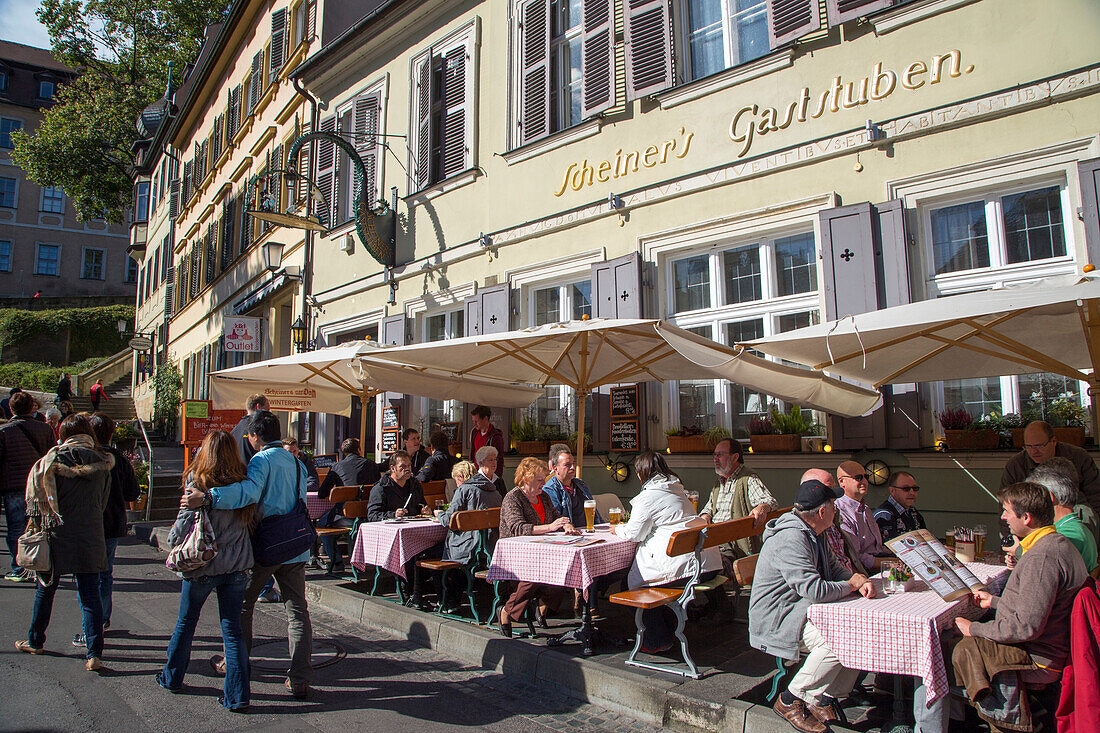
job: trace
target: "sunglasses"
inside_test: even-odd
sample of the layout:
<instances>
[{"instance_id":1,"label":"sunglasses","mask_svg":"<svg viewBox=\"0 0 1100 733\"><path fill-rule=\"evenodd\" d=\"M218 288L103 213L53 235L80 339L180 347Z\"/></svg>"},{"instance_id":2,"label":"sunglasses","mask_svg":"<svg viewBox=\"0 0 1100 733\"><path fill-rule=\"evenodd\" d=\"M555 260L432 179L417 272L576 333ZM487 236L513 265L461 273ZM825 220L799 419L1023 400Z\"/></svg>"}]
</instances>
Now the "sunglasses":
<instances>
[{"instance_id":1,"label":"sunglasses","mask_svg":"<svg viewBox=\"0 0 1100 733\"><path fill-rule=\"evenodd\" d=\"M858 475L844 476L840 478L849 478L858 482L868 479L867 478L866 474L856 474Z\"/></svg>"},{"instance_id":2,"label":"sunglasses","mask_svg":"<svg viewBox=\"0 0 1100 733\"><path fill-rule=\"evenodd\" d=\"M919 492L920 488L918 484L913 486L900 487L898 486L893 486L890 488L895 488L904 491L912 491Z\"/></svg>"}]
</instances>

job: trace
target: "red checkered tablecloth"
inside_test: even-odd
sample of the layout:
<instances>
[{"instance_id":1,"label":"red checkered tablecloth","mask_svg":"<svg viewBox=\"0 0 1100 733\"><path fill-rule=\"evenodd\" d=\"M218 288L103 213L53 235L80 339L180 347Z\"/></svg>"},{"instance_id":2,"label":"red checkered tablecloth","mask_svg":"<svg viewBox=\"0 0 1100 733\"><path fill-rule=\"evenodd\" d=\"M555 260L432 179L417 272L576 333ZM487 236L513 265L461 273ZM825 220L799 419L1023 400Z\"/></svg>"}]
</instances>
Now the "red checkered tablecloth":
<instances>
[{"instance_id":1,"label":"red checkered tablecloth","mask_svg":"<svg viewBox=\"0 0 1100 733\"><path fill-rule=\"evenodd\" d=\"M378 566L405 578L404 564L419 553L442 541L446 535L447 529L433 519L416 519L400 523L384 521L363 523L359 525L351 555L351 563L362 570L369 566Z\"/></svg>"},{"instance_id":2,"label":"red checkered tablecloth","mask_svg":"<svg viewBox=\"0 0 1100 733\"><path fill-rule=\"evenodd\" d=\"M333 504L326 499L322 499L318 497L317 492L307 492L306 497L306 503L310 518L314 520L319 518L333 507Z\"/></svg>"},{"instance_id":3,"label":"red checkered tablecloth","mask_svg":"<svg viewBox=\"0 0 1100 733\"><path fill-rule=\"evenodd\" d=\"M829 647L846 668L907 675L923 678L930 702L948 693L948 685L939 636L957 617L977 618L984 612L965 598L946 603L932 590L906 592L885 596L881 590L881 579L875 577L876 596L870 600L856 595L845 601L811 605L807 617L819 630ZM993 591L1000 592L1009 572L1007 567L974 563L967 566Z\"/></svg>"},{"instance_id":4,"label":"red checkered tablecloth","mask_svg":"<svg viewBox=\"0 0 1100 733\"><path fill-rule=\"evenodd\" d=\"M538 541L548 537L565 537L561 535L526 536L501 539L497 543L489 569L488 581L524 581L585 590L597 577L629 567L635 555L635 544L606 531L598 531L593 534L585 534L584 538L597 538L603 541L582 547Z\"/></svg>"}]
</instances>

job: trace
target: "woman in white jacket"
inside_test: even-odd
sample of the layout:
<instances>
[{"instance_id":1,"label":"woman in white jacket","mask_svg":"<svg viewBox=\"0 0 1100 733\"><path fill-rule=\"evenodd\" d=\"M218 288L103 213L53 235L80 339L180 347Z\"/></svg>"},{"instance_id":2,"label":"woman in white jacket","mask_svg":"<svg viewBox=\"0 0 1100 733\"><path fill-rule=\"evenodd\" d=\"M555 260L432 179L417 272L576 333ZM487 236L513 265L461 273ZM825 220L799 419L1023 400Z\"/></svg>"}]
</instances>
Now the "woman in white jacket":
<instances>
[{"instance_id":1,"label":"woman in white jacket","mask_svg":"<svg viewBox=\"0 0 1100 733\"><path fill-rule=\"evenodd\" d=\"M660 454L646 450L635 459L634 468L642 484L641 492L631 500L630 521L612 528L617 535L638 544L634 561L628 574L627 583L630 589L653 586L668 587L682 587L691 576L694 555L690 553L670 558L666 552L670 536L676 531L706 525L705 520L700 519L677 474L669 468ZM658 653L669 649L675 641L673 633L676 618L670 610L662 607L643 611L644 632L641 650L647 653ZM713 578L721 567L721 559L717 547L703 550L700 582Z\"/></svg>"}]
</instances>

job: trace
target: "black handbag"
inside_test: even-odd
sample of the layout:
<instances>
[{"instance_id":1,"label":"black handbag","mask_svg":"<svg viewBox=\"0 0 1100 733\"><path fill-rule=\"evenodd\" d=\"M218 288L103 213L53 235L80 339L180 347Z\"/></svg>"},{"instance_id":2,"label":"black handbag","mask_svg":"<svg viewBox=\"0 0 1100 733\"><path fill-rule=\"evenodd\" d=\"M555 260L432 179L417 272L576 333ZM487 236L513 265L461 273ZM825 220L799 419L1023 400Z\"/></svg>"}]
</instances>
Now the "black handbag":
<instances>
[{"instance_id":1,"label":"black handbag","mask_svg":"<svg viewBox=\"0 0 1100 733\"><path fill-rule=\"evenodd\" d=\"M301 498L300 488L301 482L301 464L295 459L297 471L297 484L298 496L295 506L286 514L272 516L261 519L252 534L253 549L256 565L263 567L271 567L281 565L314 547L317 537L305 503ZM261 494L260 504L264 500Z\"/></svg>"}]
</instances>

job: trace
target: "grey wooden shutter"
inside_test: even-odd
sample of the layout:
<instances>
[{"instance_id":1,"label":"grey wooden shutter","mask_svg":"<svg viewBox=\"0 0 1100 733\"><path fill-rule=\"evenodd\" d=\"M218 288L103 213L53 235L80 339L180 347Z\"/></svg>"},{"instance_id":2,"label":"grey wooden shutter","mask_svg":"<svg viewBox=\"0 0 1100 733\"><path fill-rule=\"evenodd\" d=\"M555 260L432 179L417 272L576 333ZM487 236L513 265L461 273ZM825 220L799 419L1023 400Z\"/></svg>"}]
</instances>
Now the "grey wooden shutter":
<instances>
[{"instance_id":1,"label":"grey wooden shutter","mask_svg":"<svg viewBox=\"0 0 1100 733\"><path fill-rule=\"evenodd\" d=\"M205 237L206 251L205 284L210 284L216 276L218 259L216 238L217 232L217 227L211 224L207 229Z\"/></svg>"},{"instance_id":2,"label":"grey wooden shutter","mask_svg":"<svg viewBox=\"0 0 1100 733\"><path fill-rule=\"evenodd\" d=\"M1080 180L1082 200L1082 206L1079 212L1084 224L1087 257L1089 262L1095 265L1100 265L1100 157L1088 160L1079 161L1077 165Z\"/></svg>"},{"instance_id":3,"label":"grey wooden shutter","mask_svg":"<svg viewBox=\"0 0 1100 733\"><path fill-rule=\"evenodd\" d=\"M643 318L640 254L635 252L615 259L593 265L591 271L592 307L593 317L604 318Z\"/></svg>"},{"instance_id":4,"label":"grey wooden shutter","mask_svg":"<svg viewBox=\"0 0 1100 733\"><path fill-rule=\"evenodd\" d=\"M868 15L879 10L904 2L904 0L826 0L826 5L829 25L832 26Z\"/></svg>"},{"instance_id":5,"label":"grey wooden shutter","mask_svg":"<svg viewBox=\"0 0 1100 733\"><path fill-rule=\"evenodd\" d=\"M241 102L242 86L238 84L230 91L230 120L229 124L231 132L230 137L235 137L240 128L241 118Z\"/></svg>"},{"instance_id":6,"label":"grey wooden shutter","mask_svg":"<svg viewBox=\"0 0 1100 733\"><path fill-rule=\"evenodd\" d=\"M189 295L191 299L197 297L200 287L202 249L200 245L201 240L196 240L192 245L190 257L189 288Z\"/></svg>"},{"instance_id":7,"label":"grey wooden shutter","mask_svg":"<svg viewBox=\"0 0 1100 733\"><path fill-rule=\"evenodd\" d=\"M469 167L468 144L467 140L468 80L467 47L463 44L446 52L441 59L442 67L441 77L442 107L440 171L440 178L445 179L464 171Z\"/></svg>"},{"instance_id":8,"label":"grey wooden shutter","mask_svg":"<svg viewBox=\"0 0 1100 733\"><path fill-rule=\"evenodd\" d=\"M192 192L193 178L193 169L194 165L193 160L189 160L184 163L183 169L182 192L181 202L184 207L190 200Z\"/></svg>"},{"instance_id":9,"label":"grey wooden shutter","mask_svg":"<svg viewBox=\"0 0 1100 733\"><path fill-rule=\"evenodd\" d=\"M588 118L614 106L614 3L610 0L585 0L583 7L582 67L582 118Z\"/></svg>"},{"instance_id":10,"label":"grey wooden shutter","mask_svg":"<svg viewBox=\"0 0 1100 733\"><path fill-rule=\"evenodd\" d=\"M905 222L905 211L903 203L900 198L874 205L878 224L876 256L876 274L879 279L882 296L880 303L884 308L911 303L910 278L908 266L908 239Z\"/></svg>"},{"instance_id":11,"label":"grey wooden shutter","mask_svg":"<svg viewBox=\"0 0 1100 733\"><path fill-rule=\"evenodd\" d=\"M308 205L306 199L309 195L310 188L309 183L312 171L310 164L310 150L313 143L309 143L302 146L299 150L297 163L300 177L298 183L298 194L297 201L304 207ZM299 135L305 134L308 130L305 128L299 131Z\"/></svg>"},{"instance_id":12,"label":"grey wooden shutter","mask_svg":"<svg viewBox=\"0 0 1100 733\"><path fill-rule=\"evenodd\" d=\"M222 271L226 269L231 265L233 258L233 245L234 223L236 200L236 196L226 198L223 207L222 223L221 262Z\"/></svg>"},{"instance_id":13,"label":"grey wooden shutter","mask_svg":"<svg viewBox=\"0 0 1100 733\"><path fill-rule=\"evenodd\" d=\"M415 157L412 170L412 190L420 190L428 186L432 181L432 161L434 144L436 136L433 126L433 105L438 96L433 87L434 76L433 69L435 62L434 53L430 49L426 58L416 70L416 86L417 114L415 132Z\"/></svg>"},{"instance_id":14,"label":"grey wooden shutter","mask_svg":"<svg viewBox=\"0 0 1100 733\"><path fill-rule=\"evenodd\" d=\"M170 318L174 312L174 303L173 298L174 294L175 268L170 266L166 272L164 302L164 308L165 316Z\"/></svg>"},{"instance_id":15,"label":"grey wooden shutter","mask_svg":"<svg viewBox=\"0 0 1100 733\"><path fill-rule=\"evenodd\" d=\"M279 71L285 62L286 28L287 12L284 7L271 14L271 41L269 61L270 72L269 77L269 83L276 81Z\"/></svg>"},{"instance_id":16,"label":"grey wooden shutter","mask_svg":"<svg viewBox=\"0 0 1100 733\"><path fill-rule=\"evenodd\" d=\"M324 201L316 208L316 212L324 225L331 228L335 223L334 215L335 209L335 172L336 152L334 144L327 140L318 140L318 156L316 172L314 177ZM335 116L328 116L320 121L319 130L325 132L331 132L335 130L336 120Z\"/></svg>"},{"instance_id":17,"label":"grey wooden shutter","mask_svg":"<svg viewBox=\"0 0 1100 733\"><path fill-rule=\"evenodd\" d=\"M477 295L464 299L464 336L471 336L476 335L480 332L481 314L481 301Z\"/></svg>"},{"instance_id":18,"label":"grey wooden shutter","mask_svg":"<svg viewBox=\"0 0 1100 733\"><path fill-rule=\"evenodd\" d=\"M310 3L307 8L307 22L308 32L306 36L307 39L313 39L316 34L316 0L306 0Z\"/></svg>"},{"instance_id":19,"label":"grey wooden shutter","mask_svg":"<svg viewBox=\"0 0 1100 733\"><path fill-rule=\"evenodd\" d=\"M178 217L180 206L180 189L181 181L177 178L170 182L169 207L169 217L174 220Z\"/></svg>"},{"instance_id":20,"label":"grey wooden shutter","mask_svg":"<svg viewBox=\"0 0 1100 733\"><path fill-rule=\"evenodd\" d=\"M628 99L635 99L650 95L671 87L673 83L673 66L672 13L670 0L625 0L625 28L626 90Z\"/></svg>"},{"instance_id":21,"label":"grey wooden shutter","mask_svg":"<svg viewBox=\"0 0 1100 733\"><path fill-rule=\"evenodd\" d=\"M240 211L240 226L238 234L238 254L243 255L246 251L252 240L252 220L248 211L251 207L252 197L252 187L245 187L242 192Z\"/></svg>"},{"instance_id":22,"label":"grey wooden shutter","mask_svg":"<svg viewBox=\"0 0 1100 733\"><path fill-rule=\"evenodd\" d=\"M821 211L819 215L821 234L820 250L823 262L825 319L832 320L877 309L878 303L874 262L874 248L872 230L872 208L868 202Z\"/></svg>"},{"instance_id":23,"label":"grey wooden shutter","mask_svg":"<svg viewBox=\"0 0 1100 733\"><path fill-rule=\"evenodd\" d=\"M819 0L767 0L769 37L771 49L775 49L821 28L821 20Z\"/></svg>"},{"instance_id":24,"label":"grey wooden shutter","mask_svg":"<svg viewBox=\"0 0 1100 733\"><path fill-rule=\"evenodd\" d=\"M366 176L364 180L359 182L363 192L362 197L368 207L372 207L377 190L378 150L377 139L381 100L380 92L361 95L355 100L353 116L354 146L364 165Z\"/></svg>"},{"instance_id":25,"label":"grey wooden shutter","mask_svg":"<svg viewBox=\"0 0 1100 733\"><path fill-rule=\"evenodd\" d=\"M407 344L406 324L406 320L405 316L400 314L385 318L381 321L379 329L379 340L381 345L386 346L403 346Z\"/></svg>"},{"instance_id":26,"label":"grey wooden shutter","mask_svg":"<svg viewBox=\"0 0 1100 733\"><path fill-rule=\"evenodd\" d=\"M215 120L215 125L213 133L213 147L212 158L215 162L219 160L224 150L225 117L224 113L217 116Z\"/></svg>"},{"instance_id":27,"label":"grey wooden shutter","mask_svg":"<svg viewBox=\"0 0 1100 733\"><path fill-rule=\"evenodd\" d=\"M247 111L250 116L258 103L263 87L263 67L262 63L263 57L263 52L261 51L255 54L252 61L251 70L251 75L249 85L249 94Z\"/></svg>"},{"instance_id":28,"label":"grey wooden shutter","mask_svg":"<svg viewBox=\"0 0 1100 733\"><path fill-rule=\"evenodd\" d=\"M520 8L522 53L520 121L520 144L527 143L545 136L550 133L550 0L527 0Z\"/></svg>"},{"instance_id":29,"label":"grey wooden shutter","mask_svg":"<svg viewBox=\"0 0 1100 733\"><path fill-rule=\"evenodd\" d=\"M510 286L507 283L483 289L477 295L481 302L480 329L481 335L505 332L510 329Z\"/></svg>"}]
</instances>

